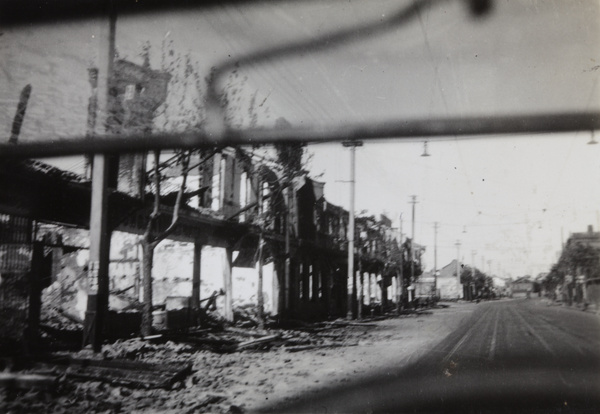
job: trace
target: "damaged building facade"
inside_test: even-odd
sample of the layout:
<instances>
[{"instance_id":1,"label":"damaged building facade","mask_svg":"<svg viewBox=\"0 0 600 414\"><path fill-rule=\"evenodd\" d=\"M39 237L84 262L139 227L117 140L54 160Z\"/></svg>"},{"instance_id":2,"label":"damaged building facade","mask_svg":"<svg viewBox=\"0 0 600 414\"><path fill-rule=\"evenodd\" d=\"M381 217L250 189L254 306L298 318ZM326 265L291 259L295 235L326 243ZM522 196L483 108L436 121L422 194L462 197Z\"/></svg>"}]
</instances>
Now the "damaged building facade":
<instances>
[{"instance_id":1,"label":"damaged building facade","mask_svg":"<svg viewBox=\"0 0 600 414\"><path fill-rule=\"evenodd\" d=\"M326 200L324 184L312 179L305 172L289 175L268 149L236 148L216 148L192 152L190 156L189 180L185 189L177 227L157 248L152 274L153 288L154 323L157 328L183 328L196 324L208 312L216 312L229 321L236 319L236 309L256 306L261 301L265 311L279 320L323 320L359 314L357 308L374 309L398 301L402 291L400 241L388 218L358 218L357 223L358 240L355 247L358 278L347 278L348 227L349 213ZM37 161L16 161L0 166L0 249L1 301L2 337L20 341L37 337L40 314L56 312L77 324L86 317L89 269L88 261L91 185L89 177L60 170ZM107 334L123 335L139 333L140 305L143 296L140 239L154 206L153 171L145 153L112 158L109 162L108 228L111 235L108 314L105 320ZM167 95L168 75L150 69L148 64L139 65L118 60L112 88L112 116L109 120L109 131L120 134L151 131L154 113ZM177 191L182 179L182 167L176 154L162 153L158 169L162 183L159 200L159 226L166 227L173 213ZM90 75L91 94L87 123L93 131L96 86L92 69Z\"/></svg>"}]
</instances>

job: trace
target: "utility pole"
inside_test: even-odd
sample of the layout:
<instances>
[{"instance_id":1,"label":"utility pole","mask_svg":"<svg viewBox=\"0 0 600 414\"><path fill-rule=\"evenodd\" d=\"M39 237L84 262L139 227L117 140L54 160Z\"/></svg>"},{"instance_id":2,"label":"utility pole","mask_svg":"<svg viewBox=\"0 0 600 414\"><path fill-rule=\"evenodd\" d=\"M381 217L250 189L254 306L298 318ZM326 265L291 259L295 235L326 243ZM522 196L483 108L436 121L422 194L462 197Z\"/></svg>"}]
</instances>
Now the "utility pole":
<instances>
[{"instance_id":1,"label":"utility pole","mask_svg":"<svg viewBox=\"0 0 600 414\"><path fill-rule=\"evenodd\" d=\"M434 296L437 296L437 235L439 226L439 222L435 222L434 225L434 269L433 273L434 277L434 282L433 286Z\"/></svg>"},{"instance_id":2,"label":"utility pole","mask_svg":"<svg viewBox=\"0 0 600 414\"><path fill-rule=\"evenodd\" d=\"M476 251L474 250L471 251L472 258L471 273L472 271L471 280L474 280L475 276L475 259ZM470 300L472 299L472 291L471 284L470 282L467 288L467 292L469 296L469 297L465 299Z\"/></svg>"},{"instance_id":3,"label":"utility pole","mask_svg":"<svg viewBox=\"0 0 600 414\"><path fill-rule=\"evenodd\" d=\"M457 248L456 272L457 280L457 297L459 300L461 296L460 292L461 288L460 277L460 248L461 244L460 240L457 240L455 244Z\"/></svg>"},{"instance_id":4,"label":"utility pole","mask_svg":"<svg viewBox=\"0 0 600 414\"><path fill-rule=\"evenodd\" d=\"M342 146L350 148L350 201L349 212L348 235L348 280L352 280L352 299L349 304L348 315L351 316L353 312L353 303L356 297L357 292L356 273L354 270L354 247L355 219L354 215L355 203L355 151L357 146L361 146L364 144L360 141L345 141Z\"/></svg>"},{"instance_id":5,"label":"utility pole","mask_svg":"<svg viewBox=\"0 0 600 414\"><path fill-rule=\"evenodd\" d=\"M88 272L89 291L83 331L83 347L90 345L94 352L101 352L104 318L108 308L108 295L109 287L108 272L110 240L110 233L108 229L108 172L107 157L103 154L93 154L90 220L90 242ZM98 91L98 103L97 108L99 121L93 135L103 135L106 131L106 121L108 117L109 83L112 76L115 51L116 13L114 1L108 1L107 10L100 15L99 60L97 81Z\"/></svg>"},{"instance_id":6,"label":"utility pole","mask_svg":"<svg viewBox=\"0 0 600 414\"><path fill-rule=\"evenodd\" d=\"M401 306L401 299L403 291L403 279L404 281L403 274L403 252L402 248L403 232L403 225L402 212L399 217L399 224L400 238L399 242L400 256L400 268L399 279L397 285L397 313L400 314Z\"/></svg>"},{"instance_id":7,"label":"utility pole","mask_svg":"<svg viewBox=\"0 0 600 414\"><path fill-rule=\"evenodd\" d=\"M290 230L291 220L290 215L292 199L291 184L285 190L287 204L285 220L285 252L284 275L285 282L284 291L284 301L285 317L289 317L291 309L290 282L291 284L290 269L291 265L290 250Z\"/></svg>"},{"instance_id":8,"label":"utility pole","mask_svg":"<svg viewBox=\"0 0 600 414\"><path fill-rule=\"evenodd\" d=\"M415 206L418 202L416 200L417 195L412 195L411 197L411 201L408 203L412 204L412 229L411 252L411 284L414 280L414 272L415 250Z\"/></svg>"}]
</instances>

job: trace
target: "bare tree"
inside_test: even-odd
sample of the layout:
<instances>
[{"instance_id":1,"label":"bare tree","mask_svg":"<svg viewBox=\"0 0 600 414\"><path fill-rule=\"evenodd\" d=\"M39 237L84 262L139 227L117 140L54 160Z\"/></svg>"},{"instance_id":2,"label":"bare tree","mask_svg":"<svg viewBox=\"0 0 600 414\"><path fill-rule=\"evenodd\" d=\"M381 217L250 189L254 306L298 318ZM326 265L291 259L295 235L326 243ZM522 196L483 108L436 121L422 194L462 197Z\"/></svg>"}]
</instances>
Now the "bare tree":
<instances>
[{"instance_id":1,"label":"bare tree","mask_svg":"<svg viewBox=\"0 0 600 414\"><path fill-rule=\"evenodd\" d=\"M147 174L151 182L151 190L153 194L152 207L140 244L142 248L142 271L143 301L141 331L142 335L150 335L152 328L153 288L152 272L154 261L154 251L158 245L175 231L179 222L181 210L190 195L186 191L188 176L191 170L200 164L190 167L190 161L194 151L177 151L173 156L161 163L161 151L154 151L153 167ZM174 131L200 128L203 122L204 112L201 97L202 93L200 76L196 67L189 54L183 55L176 53L171 42L167 52L163 43L161 69L170 74L169 97L157 111L155 124L157 128ZM161 191L165 180L163 170L175 167L180 169L179 183L174 204L165 201ZM149 67L150 53L150 44L144 44L142 55L145 65ZM164 217L171 218L165 222Z\"/></svg>"},{"instance_id":2,"label":"bare tree","mask_svg":"<svg viewBox=\"0 0 600 414\"><path fill-rule=\"evenodd\" d=\"M163 230L159 228L160 224L161 210L161 176L159 168L160 162L160 151L154 151L154 195L153 208L140 243L142 247L143 257L142 267L143 279L143 306L141 332L143 336L151 334L152 324L152 272L154 255L154 251L160 242L172 234L179 222L179 215L184 198L184 196L189 169L190 153L186 151L178 154L178 159L182 169L182 179L171 214L171 219L168 227Z\"/></svg>"}]
</instances>

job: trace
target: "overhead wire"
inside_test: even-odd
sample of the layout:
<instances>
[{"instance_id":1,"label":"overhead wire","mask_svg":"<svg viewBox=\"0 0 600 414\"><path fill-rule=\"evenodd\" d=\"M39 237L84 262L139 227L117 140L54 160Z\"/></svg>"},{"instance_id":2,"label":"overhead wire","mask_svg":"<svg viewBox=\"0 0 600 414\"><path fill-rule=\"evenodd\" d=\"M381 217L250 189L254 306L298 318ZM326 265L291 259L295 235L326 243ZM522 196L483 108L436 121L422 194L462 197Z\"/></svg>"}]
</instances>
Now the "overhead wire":
<instances>
[{"instance_id":1,"label":"overhead wire","mask_svg":"<svg viewBox=\"0 0 600 414\"><path fill-rule=\"evenodd\" d=\"M442 101L446 116L450 113L448 104L441 82L439 75L439 68L435 61L427 33L423 21L420 8L417 8L417 13L416 13L423 36L424 41L428 55L434 70L434 81L438 88ZM455 135L456 146L460 161L463 168L461 170L465 179L471 195L472 195L471 200L476 211L480 211L475 200L473 188L470 178L466 175L466 168L458 141ZM414 0L416 4L419 0Z\"/></svg>"}]
</instances>

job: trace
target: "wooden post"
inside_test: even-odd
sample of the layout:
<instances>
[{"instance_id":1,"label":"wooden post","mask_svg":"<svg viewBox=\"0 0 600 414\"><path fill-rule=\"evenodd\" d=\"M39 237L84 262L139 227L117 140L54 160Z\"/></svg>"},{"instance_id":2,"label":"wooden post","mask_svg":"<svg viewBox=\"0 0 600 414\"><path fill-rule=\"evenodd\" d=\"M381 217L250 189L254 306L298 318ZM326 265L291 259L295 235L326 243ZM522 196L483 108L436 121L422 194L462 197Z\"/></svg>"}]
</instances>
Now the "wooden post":
<instances>
[{"instance_id":1,"label":"wooden post","mask_svg":"<svg viewBox=\"0 0 600 414\"><path fill-rule=\"evenodd\" d=\"M330 264L322 257L320 259L320 266L322 282L323 295L327 318L330 318L332 315L331 294L332 278L332 269Z\"/></svg>"},{"instance_id":2,"label":"wooden post","mask_svg":"<svg viewBox=\"0 0 600 414\"><path fill-rule=\"evenodd\" d=\"M312 297L314 302L318 302L319 298L320 282L319 278L318 259L313 259L311 262L312 270L311 274L312 282Z\"/></svg>"},{"instance_id":3,"label":"wooden post","mask_svg":"<svg viewBox=\"0 0 600 414\"><path fill-rule=\"evenodd\" d=\"M387 294L387 288L385 285L385 279L383 275L384 274L379 274L378 277L378 284L380 287L380 295L381 295L380 299L381 304L384 309L386 305L387 306L388 295Z\"/></svg>"},{"instance_id":4,"label":"wooden post","mask_svg":"<svg viewBox=\"0 0 600 414\"><path fill-rule=\"evenodd\" d=\"M280 265L278 261L274 261L273 265L272 286L272 296L271 313L274 317L280 315L281 294L280 283L279 279L281 272Z\"/></svg>"},{"instance_id":5,"label":"wooden post","mask_svg":"<svg viewBox=\"0 0 600 414\"><path fill-rule=\"evenodd\" d=\"M257 265L258 269L257 294L257 309L258 329L264 329L264 307L263 284L263 250L264 240L262 231L261 229L259 238L258 255L258 261Z\"/></svg>"},{"instance_id":6,"label":"wooden post","mask_svg":"<svg viewBox=\"0 0 600 414\"><path fill-rule=\"evenodd\" d=\"M42 292L41 279L44 275L44 246L39 242L33 242L33 246L31 265L31 269L29 273L29 293L28 316L27 327L25 331L24 353L28 354L34 351L34 346L39 340L39 329L42 303L41 298Z\"/></svg>"},{"instance_id":7,"label":"wooden post","mask_svg":"<svg viewBox=\"0 0 600 414\"><path fill-rule=\"evenodd\" d=\"M88 271L89 287L87 309L85 317L83 333L83 346L91 345L95 352L101 352L104 317L108 310L109 274L108 276L109 262L110 234L107 223L108 193L107 187L108 175L107 161L105 154L93 154L90 222L90 243ZM116 15L114 4L110 1L106 15L101 16L99 41L98 104L98 122L96 126L97 135L102 135L106 130L106 122L108 111L109 87L109 81L112 76L115 47Z\"/></svg>"},{"instance_id":8,"label":"wooden post","mask_svg":"<svg viewBox=\"0 0 600 414\"><path fill-rule=\"evenodd\" d=\"M262 224L259 233L257 269L258 273L257 288L257 309L258 329L264 329L264 308L263 285L263 249L264 241L263 228L264 224ZM258 199L258 207L259 217L265 214L263 203L264 181L259 180Z\"/></svg>"},{"instance_id":9,"label":"wooden post","mask_svg":"<svg viewBox=\"0 0 600 414\"><path fill-rule=\"evenodd\" d=\"M367 302L370 306L371 304L371 299L372 295L371 288L372 290L371 272L367 273Z\"/></svg>"},{"instance_id":10,"label":"wooden post","mask_svg":"<svg viewBox=\"0 0 600 414\"><path fill-rule=\"evenodd\" d=\"M306 257L302 257L302 297L304 302L308 302L310 295L310 282L309 284L310 276L310 272L309 265L310 267L310 262Z\"/></svg>"},{"instance_id":11,"label":"wooden post","mask_svg":"<svg viewBox=\"0 0 600 414\"><path fill-rule=\"evenodd\" d=\"M283 306L286 316L289 316L289 313L292 307L291 294L291 268L290 245L290 229L291 221L290 214L292 198L291 188L289 185L285 190L287 202L285 221L285 251L284 274L284 304Z\"/></svg>"},{"instance_id":12,"label":"wooden post","mask_svg":"<svg viewBox=\"0 0 600 414\"><path fill-rule=\"evenodd\" d=\"M292 259L290 257L290 307L289 309L291 318L295 318L298 312L300 301L301 292L300 288L301 282L300 265L300 261L297 256Z\"/></svg>"},{"instance_id":13,"label":"wooden post","mask_svg":"<svg viewBox=\"0 0 600 414\"><path fill-rule=\"evenodd\" d=\"M224 317L227 321L232 322L234 321L233 308L233 298L232 275L232 256L233 250L229 247L227 247L225 257L223 269L224 285L225 295L224 312Z\"/></svg>"},{"instance_id":14,"label":"wooden post","mask_svg":"<svg viewBox=\"0 0 600 414\"><path fill-rule=\"evenodd\" d=\"M88 279L89 285L88 300L83 333L83 346L91 345L95 352L101 352L102 335L104 316L108 309L108 300L109 280L108 275L110 236L107 227L107 178L106 158L102 155L94 155L94 161L92 173L92 195L90 221L90 249L88 269Z\"/></svg>"},{"instance_id":15,"label":"wooden post","mask_svg":"<svg viewBox=\"0 0 600 414\"><path fill-rule=\"evenodd\" d=\"M193 310L198 310L200 307L200 297L201 275L201 261L203 244L198 241L194 243L193 271L192 280L192 289L191 306Z\"/></svg>"},{"instance_id":16,"label":"wooden post","mask_svg":"<svg viewBox=\"0 0 600 414\"><path fill-rule=\"evenodd\" d=\"M397 297L397 280L395 276L392 276L391 281L391 287L392 295L391 299L394 304L396 303Z\"/></svg>"},{"instance_id":17,"label":"wooden post","mask_svg":"<svg viewBox=\"0 0 600 414\"><path fill-rule=\"evenodd\" d=\"M357 318L362 320L363 316L364 296L364 273L363 275L360 259L359 260L359 275L357 279L358 287L358 308L357 312L358 312Z\"/></svg>"}]
</instances>

